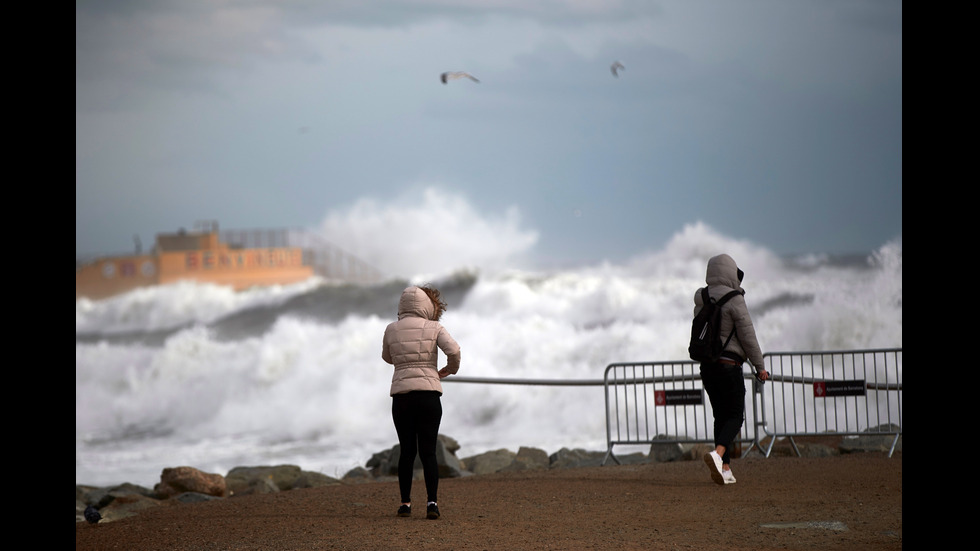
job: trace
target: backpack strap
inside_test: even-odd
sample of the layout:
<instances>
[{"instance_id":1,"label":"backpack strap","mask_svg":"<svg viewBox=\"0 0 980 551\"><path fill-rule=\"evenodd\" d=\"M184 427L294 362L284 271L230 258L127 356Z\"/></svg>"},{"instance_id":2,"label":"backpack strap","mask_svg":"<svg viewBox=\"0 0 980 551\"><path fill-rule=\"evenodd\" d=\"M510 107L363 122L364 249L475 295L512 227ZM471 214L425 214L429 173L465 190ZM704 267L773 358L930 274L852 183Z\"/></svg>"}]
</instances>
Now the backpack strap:
<instances>
[{"instance_id":1,"label":"backpack strap","mask_svg":"<svg viewBox=\"0 0 980 551\"><path fill-rule=\"evenodd\" d=\"M716 305L719 309L725 303L735 296L744 294L744 291L736 290L732 290L724 295L723 297L716 302ZM722 353L724 356L724 350L728 345L735 334L736 327L733 324L732 330L722 347ZM707 294L707 288L704 288L704 293Z\"/></svg>"},{"instance_id":2,"label":"backpack strap","mask_svg":"<svg viewBox=\"0 0 980 551\"><path fill-rule=\"evenodd\" d=\"M744 294L744 291L740 290L732 290L726 294L720 299L716 302L719 307L735 296Z\"/></svg>"},{"instance_id":3,"label":"backpack strap","mask_svg":"<svg viewBox=\"0 0 980 551\"><path fill-rule=\"evenodd\" d=\"M716 301L712 300L709 295L708 286L701 288L701 292L703 304L708 304L709 302L713 302L719 307L735 296L744 294L744 290L732 290Z\"/></svg>"}]
</instances>

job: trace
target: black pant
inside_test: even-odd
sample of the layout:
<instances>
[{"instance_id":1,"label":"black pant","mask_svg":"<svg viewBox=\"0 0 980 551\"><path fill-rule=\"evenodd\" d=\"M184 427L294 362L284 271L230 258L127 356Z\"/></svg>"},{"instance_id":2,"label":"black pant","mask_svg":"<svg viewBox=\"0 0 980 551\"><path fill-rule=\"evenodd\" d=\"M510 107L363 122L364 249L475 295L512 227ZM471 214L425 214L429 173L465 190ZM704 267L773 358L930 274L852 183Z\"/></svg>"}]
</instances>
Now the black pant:
<instances>
[{"instance_id":1,"label":"black pant","mask_svg":"<svg viewBox=\"0 0 980 551\"><path fill-rule=\"evenodd\" d=\"M442 412L440 393L435 391L416 391L402 394L397 394L392 397L392 415L400 446L398 470L399 485L402 502L411 503L411 490L416 454L421 459L428 501L437 502L439 469L436 457L436 447Z\"/></svg>"},{"instance_id":2,"label":"black pant","mask_svg":"<svg viewBox=\"0 0 980 551\"><path fill-rule=\"evenodd\" d=\"M716 446L724 446L726 450L723 456L723 463L730 464L730 452L732 444L738 435L744 422L744 412L745 388L741 366L718 363L702 364L700 369L703 386L708 395L713 412L714 422L714 441Z\"/></svg>"}]
</instances>

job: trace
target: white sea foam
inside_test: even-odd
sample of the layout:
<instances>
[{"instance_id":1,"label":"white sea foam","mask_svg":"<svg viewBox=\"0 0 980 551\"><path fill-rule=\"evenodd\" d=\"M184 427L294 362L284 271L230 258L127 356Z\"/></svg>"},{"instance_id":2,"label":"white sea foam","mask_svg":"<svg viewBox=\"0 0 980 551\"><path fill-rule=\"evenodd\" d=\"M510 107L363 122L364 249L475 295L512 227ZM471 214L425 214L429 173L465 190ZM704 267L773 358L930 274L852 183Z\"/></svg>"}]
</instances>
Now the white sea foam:
<instances>
[{"instance_id":1,"label":"white sea foam","mask_svg":"<svg viewBox=\"0 0 980 551\"><path fill-rule=\"evenodd\" d=\"M381 334L396 313L353 311L321 317L282 308L265 330L233 338L221 335L220 318L282 306L290 297L313 296L328 283L316 281L300 285L235 293L214 286L186 284L143 290L105 301L76 301L76 334L100 333L108 337L76 339L76 482L99 485L124 482L153 486L165 466L188 465L223 474L235 466L289 463L337 477L397 442L390 416L390 367L380 359ZM552 272L487 270L449 308L442 321L463 348L461 376L548 379L601 379L606 365L617 361L685 360L695 289L703 284L704 263L710 255L728 251L745 271L746 299L764 350L834 350L902 346L902 240L885 244L862 263L841 266L814 255L793 266L759 246L724 237L702 223L682 228L663 250L645 253L622 265L603 265ZM462 457L493 449L531 445L553 452L562 447L605 448L603 388L488 385L446 382L441 432L458 439ZM532 235L511 219L499 239L524 236L512 251L490 246L487 258L468 257L468 267L487 261L499 267L509 253L521 254ZM113 334L134 334L177 327L158 343L107 338ZM379 286L376 291L397 295L398 290ZM325 225L336 228L343 224L334 220Z\"/></svg>"}]
</instances>

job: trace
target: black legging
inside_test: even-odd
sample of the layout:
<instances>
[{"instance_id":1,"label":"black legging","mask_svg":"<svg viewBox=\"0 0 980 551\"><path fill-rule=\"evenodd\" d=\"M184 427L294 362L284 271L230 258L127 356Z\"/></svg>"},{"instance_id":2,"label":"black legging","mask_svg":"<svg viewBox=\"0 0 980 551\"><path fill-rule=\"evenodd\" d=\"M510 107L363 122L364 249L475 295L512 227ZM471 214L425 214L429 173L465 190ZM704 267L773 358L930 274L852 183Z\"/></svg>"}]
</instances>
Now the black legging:
<instances>
[{"instance_id":1,"label":"black legging","mask_svg":"<svg viewBox=\"0 0 980 551\"><path fill-rule=\"evenodd\" d=\"M436 457L436 446L442 413L440 393L435 391L414 391L407 393L393 395L392 400L392 416L400 445L398 476L402 503L410 503L415 459L417 454L422 463L428 501L437 502L439 469Z\"/></svg>"},{"instance_id":2,"label":"black legging","mask_svg":"<svg viewBox=\"0 0 980 551\"><path fill-rule=\"evenodd\" d=\"M725 464L730 464L730 452L732 444L742 428L744 417L745 386L741 367L725 364L717 363L713 364L702 364L700 369L703 387L707 393L712 407L714 420L714 441L716 446L720 445L725 447L725 452L722 458Z\"/></svg>"}]
</instances>

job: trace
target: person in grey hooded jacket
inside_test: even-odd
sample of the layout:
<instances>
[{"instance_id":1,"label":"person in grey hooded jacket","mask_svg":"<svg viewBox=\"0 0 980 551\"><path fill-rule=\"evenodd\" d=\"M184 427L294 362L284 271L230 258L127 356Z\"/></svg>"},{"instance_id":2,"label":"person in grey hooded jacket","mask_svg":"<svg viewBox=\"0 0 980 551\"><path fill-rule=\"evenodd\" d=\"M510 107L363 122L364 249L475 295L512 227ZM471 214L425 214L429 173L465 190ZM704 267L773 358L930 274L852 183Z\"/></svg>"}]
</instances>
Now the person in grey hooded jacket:
<instances>
[{"instance_id":1,"label":"person in grey hooded jacket","mask_svg":"<svg viewBox=\"0 0 980 551\"><path fill-rule=\"evenodd\" d=\"M460 357L459 345L438 321L446 308L438 290L428 287L409 286L403 291L399 301L398 319L387 326L383 338L382 359L394 366L390 389L392 400L392 415L400 446L398 473L401 502L397 515L404 517L411 516L411 490L416 454L421 460L427 494L427 519L438 519L440 515L437 502L439 472L436 454L438 432L442 414L441 398L442 390L441 379L456 373L459 369ZM447 356L447 365L439 370L437 366L439 348Z\"/></svg>"},{"instance_id":2,"label":"person in grey hooded jacket","mask_svg":"<svg viewBox=\"0 0 980 551\"><path fill-rule=\"evenodd\" d=\"M769 380L769 373L765 370L762 352L743 295L741 284L744 275L730 255L720 254L708 260L705 279L710 299L717 300L733 290L741 292L722 306L721 317L720 337L724 342L734 329L734 334L722 352L722 357L716 362L701 364L700 369L703 386L708 395L713 411L715 449L703 456L715 482L722 485L736 483L730 467L730 448L741 429L744 419L745 388L742 370L743 363L747 359L756 370L756 377L761 381ZM703 306L700 287L695 294L695 317Z\"/></svg>"}]
</instances>

